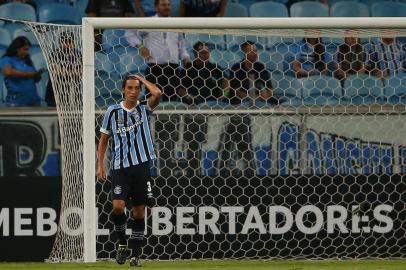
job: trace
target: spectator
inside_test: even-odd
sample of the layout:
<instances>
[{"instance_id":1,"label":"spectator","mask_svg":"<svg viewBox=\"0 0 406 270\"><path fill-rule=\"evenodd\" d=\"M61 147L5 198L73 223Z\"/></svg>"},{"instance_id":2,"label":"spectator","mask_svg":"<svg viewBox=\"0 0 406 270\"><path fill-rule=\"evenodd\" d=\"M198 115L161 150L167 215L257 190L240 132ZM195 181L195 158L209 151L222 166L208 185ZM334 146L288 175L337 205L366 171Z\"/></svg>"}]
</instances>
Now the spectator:
<instances>
[{"instance_id":1,"label":"spectator","mask_svg":"<svg viewBox=\"0 0 406 270\"><path fill-rule=\"evenodd\" d=\"M349 75L360 73L365 73L365 62L366 56L362 46L359 41L359 38L353 37L345 37L345 43L340 45L338 48L338 51L335 56L335 60L337 64L336 70L334 72L335 77L341 80L345 79Z\"/></svg>"},{"instance_id":2,"label":"spectator","mask_svg":"<svg viewBox=\"0 0 406 270\"><path fill-rule=\"evenodd\" d=\"M66 83L73 87L63 90L75 90L80 91L81 78L82 66L80 61L76 61L77 59L81 59L81 51L76 48L74 36L71 32L62 32L59 38L59 48L54 51L51 55L51 58L54 59L54 64L49 68L53 72L55 81L61 85ZM45 100L48 106L52 107L56 107L54 93L54 88L50 79L48 82L46 93Z\"/></svg>"},{"instance_id":3,"label":"spectator","mask_svg":"<svg viewBox=\"0 0 406 270\"><path fill-rule=\"evenodd\" d=\"M134 16L134 10L130 1L131 0L90 0L87 7L86 12L89 17L130 17Z\"/></svg>"},{"instance_id":4,"label":"spectator","mask_svg":"<svg viewBox=\"0 0 406 270\"><path fill-rule=\"evenodd\" d=\"M135 30L127 30L125 35L131 45L137 47L148 65L146 72L146 79L151 82L158 85L163 92L162 101L179 101L180 99L177 90L180 84L180 69L179 62L182 61L185 67L190 65L189 56L186 50L184 36L182 33L168 32L139 32ZM157 17L169 17L171 13L171 6L169 0L156 0L155 3L156 7Z\"/></svg>"},{"instance_id":5,"label":"spectator","mask_svg":"<svg viewBox=\"0 0 406 270\"><path fill-rule=\"evenodd\" d=\"M223 75L224 71L215 64L210 62L210 52L208 44L199 41L193 46L194 52L196 58L190 66L186 68L185 73L182 77L182 86L179 92L180 96L191 97L186 103L198 104L209 101L215 101L223 98L223 90L226 86L226 82ZM187 100L187 97L182 100Z\"/></svg>"},{"instance_id":6,"label":"spectator","mask_svg":"<svg viewBox=\"0 0 406 270\"><path fill-rule=\"evenodd\" d=\"M324 75L327 71L327 67L325 59L325 49L321 42L319 38L306 38L298 44L293 49L294 56L295 58L292 64L292 70L294 71L297 78L302 78L317 75Z\"/></svg>"},{"instance_id":7,"label":"spectator","mask_svg":"<svg viewBox=\"0 0 406 270\"><path fill-rule=\"evenodd\" d=\"M21 36L14 39L7 49L5 55L0 60L0 68L4 76L4 79L7 91L6 102L7 106L15 107L20 106L40 106L40 99L37 93L35 83L41 79L41 74L44 70L36 70L30 57L29 52L31 45L30 41L25 37Z\"/></svg>"},{"instance_id":8,"label":"spectator","mask_svg":"<svg viewBox=\"0 0 406 270\"><path fill-rule=\"evenodd\" d=\"M140 17L150 17L155 15L156 14L155 10L154 1L152 0L135 0L135 7L137 12Z\"/></svg>"},{"instance_id":9,"label":"spectator","mask_svg":"<svg viewBox=\"0 0 406 270\"><path fill-rule=\"evenodd\" d=\"M246 57L239 63L233 64L230 75L230 89L229 96L231 104L241 104L242 101L246 101L249 96L248 102L252 102L254 100L262 100L274 103L275 100L272 97L272 86L270 72L268 71L263 63L258 62L258 57L256 44L250 40L241 44L241 49Z\"/></svg>"},{"instance_id":10,"label":"spectator","mask_svg":"<svg viewBox=\"0 0 406 270\"><path fill-rule=\"evenodd\" d=\"M134 17L134 10L130 1L131 0L89 0L88 5L86 11L87 16L92 17ZM102 35L103 31L100 29L95 29L95 51L101 51Z\"/></svg>"},{"instance_id":11,"label":"spectator","mask_svg":"<svg viewBox=\"0 0 406 270\"><path fill-rule=\"evenodd\" d=\"M381 39L367 45L367 54L368 60L367 67L369 71L371 71L374 76L381 78L394 75L398 73L404 73L406 64L406 55L405 46L401 43L393 38L388 37L384 38L382 37Z\"/></svg>"},{"instance_id":12,"label":"spectator","mask_svg":"<svg viewBox=\"0 0 406 270\"><path fill-rule=\"evenodd\" d=\"M180 16L183 17L223 17L224 15L228 0L181 0L180 5Z\"/></svg>"}]
</instances>

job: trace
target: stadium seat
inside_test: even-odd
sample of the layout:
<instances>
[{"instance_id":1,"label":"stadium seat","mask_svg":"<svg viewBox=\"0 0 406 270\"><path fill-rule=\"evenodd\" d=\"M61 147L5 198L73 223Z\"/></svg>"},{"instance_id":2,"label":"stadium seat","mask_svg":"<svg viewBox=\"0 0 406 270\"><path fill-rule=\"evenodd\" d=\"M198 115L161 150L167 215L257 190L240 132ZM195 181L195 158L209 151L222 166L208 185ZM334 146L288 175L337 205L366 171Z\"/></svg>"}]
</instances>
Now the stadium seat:
<instances>
[{"instance_id":1,"label":"stadium seat","mask_svg":"<svg viewBox=\"0 0 406 270\"><path fill-rule=\"evenodd\" d=\"M11 35L10 34L8 30L1 28L0 29L0 48L6 50L8 46L9 46L12 41Z\"/></svg>"},{"instance_id":2,"label":"stadium seat","mask_svg":"<svg viewBox=\"0 0 406 270\"><path fill-rule=\"evenodd\" d=\"M135 53L128 53L120 55L120 63L118 71L121 76L122 77L123 77L128 74L140 73L144 73L147 66L146 65L145 60L139 53L133 54Z\"/></svg>"},{"instance_id":3,"label":"stadium seat","mask_svg":"<svg viewBox=\"0 0 406 270\"><path fill-rule=\"evenodd\" d=\"M60 3L49 3L51 4L46 4L39 7L38 15L40 22L48 23L67 24L80 24L80 16L77 10L73 7L69 5Z\"/></svg>"},{"instance_id":4,"label":"stadium seat","mask_svg":"<svg viewBox=\"0 0 406 270\"><path fill-rule=\"evenodd\" d=\"M304 104L307 105L336 105L340 102L342 95L342 89L339 80L331 77L325 76L311 76L311 77L303 79L302 83Z\"/></svg>"},{"instance_id":5,"label":"stadium seat","mask_svg":"<svg viewBox=\"0 0 406 270\"><path fill-rule=\"evenodd\" d=\"M248 16L248 12L247 8L243 5L236 3L229 2L227 5L224 16L227 17L246 17Z\"/></svg>"},{"instance_id":6,"label":"stadium seat","mask_svg":"<svg viewBox=\"0 0 406 270\"><path fill-rule=\"evenodd\" d=\"M385 86L384 95L386 98L388 103L393 104L406 104L406 74L398 74L396 75L385 79Z\"/></svg>"},{"instance_id":7,"label":"stadium seat","mask_svg":"<svg viewBox=\"0 0 406 270\"><path fill-rule=\"evenodd\" d=\"M74 6L78 12L81 17L86 16L86 13L85 13L88 3L89 0L76 0L74 4Z\"/></svg>"},{"instance_id":8,"label":"stadium seat","mask_svg":"<svg viewBox=\"0 0 406 270\"><path fill-rule=\"evenodd\" d=\"M125 30L119 29L111 30L113 29L106 29L103 31L102 40L102 47L104 52L108 53L115 52L119 55L125 53L130 46L125 36Z\"/></svg>"},{"instance_id":9,"label":"stadium seat","mask_svg":"<svg viewBox=\"0 0 406 270\"><path fill-rule=\"evenodd\" d=\"M335 4L337 3L349 1L350 0L328 0L328 3L331 8L334 4ZM351 1L360 2L357 0L353 0Z\"/></svg>"},{"instance_id":10,"label":"stadium seat","mask_svg":"<svg viewBox=\"0 0 406 270\"><path fill-rule=\"evenodd\" d=\"M49 75L48 71L47 71L46 71L42 73L41 79L40 81L36 83L38 95L40 96L42 102L43 100L44 102L46 90L49 79ZM36 54L32 54L31 58L33 63L36 70L42 69L46 69L47 70L47 67L46 62L42 53L34 53Z\"/></svg>"},{"instance_id":11,"label":"stadium seat","mask_svg":"<svg viewBox=\"0 0 406 270\"><path fill-rule=\"evenodd\" d=\"M330 11L330 16L335 17L369 17L370 15L368 6L366 4L357 2L355 1L340 1L331 6Z\"/></svg>"},{"instance_id":12,"label":"stadium seat","mask_svg":"<svg viewBox=\"0 0 406 270\"><path fill-rule=\"evenodd\" d=\"M59 3L61 1L57 0L35 0L37 6L37 10L39 10L40 7L47 4L55 3Z\"/></svg>"},{"instance_id":13,"label":"stadium seat","mask_svg":"<svg viewBox=\"0 0 406 270\"><path fill-rule=\"evenodd\" d=\"M301 2L298 2L291 5L290 10L290 16L293 17L328 17L329 15L328 7L325 5L319 2L305 1Z\"/></svg>"},{"instance_id":14,"label":"stadium seat","mask_svg":"<svg viewBox=\"0 0 406 270\"><path fill-rule=\"evenodd\" d=\"M12 38L15 39L16 37L23 36L27 37L33 46L38 45L39 45L38 41L32 31L29 31L29 29L27 29L28 31L23 30L25 29L19 28L14 31L12 35Z\"/></svg>"},{"instance_id":15,"label":"stadium seat","mask_svg":"<svg viewBox=\"0 0 406 270\"><path fill-rule=\"evenodd\" d=\"M279 73L272 73L272 79L273 93L274 97L278 99L280 104L284 106L299 106L303 104L302 95L302 90L299 81L295 78L288 76L283 75L285 74Z\"/></svg>"},{"instance_id":16,"label":"stadium seat","mask_svg":"<svg viewBox=\"0 0 406 270\"><path fill-rule=\"evenodd\" d=\"M122 97L118 93L121 88L121 82L120 77L115 70L115 68L109 59L105 54L100 52L96 52L95 57L95 88L97 89L95 94L96 96L96 103L98 107L102 108L116 103Z\"/></svg>"},{"instance_id":17,"label":"stadium seat","mask_svg":"<svg viewBox=\"0 0 406 270\"><path fill-rule=\"evenodd\" d=\"M252 4L249 8L249 12L251 17L289 17L288 10L285 5L280 3L269 1L265 1L263 2L259 2Z\"/></svg>"},{"instance_id":18,"label":"stadium seat","mask_svg":"<svg viewBox=\"0 0 406 270\"><path fill-rule=\"evenodd\" d=\"M374 17L406 17L406 5L405 3L385 1L386 2L380 2L376 3L371 6L371 15Z\"/></svg>"},{"instance_id":19,"label":"stadium seat","mask_svg":"<svg viewBox=\"0 0 406 270\"><path fill-rule=\"evenodd\" d=\"M241 59L240 55L227 50L226 51L214 50L211 53L211 61L216 64L220 67L225 70L231 69L234 64L240 61L241 61Z\"/></svg>"},{"instance_id":20,"label":"stadium seat","mask_svg":"<svg viewBox=\"0 0 406 270\"><path fill-rule=\"evenodd\" d=\"M180 0L173 0L169 3L171 3L171 16L174 17L179 17L180 4Z\"/></svg>"},{"instance_id":21,"label":"stadium seat","mask_svg":"<svg viewBox=\"0 0 406 270\"><path fill-rule=\"evenodd\" d=\"M12 3L8 3L0 5L0 18L12 19L13 20L35 21L37 21L37 18L35 10L31 5L20 3L14 2L10 2Z\"/></svg>"},{"instance_id":22,"label":"stadium seat","mask_svg":"<svg viewBox=\"0 0 406 270\"><path fill-rule=\"evenodd\" d=\"M345 98L348 103L356 105L367 104L381 104L385 102L383 94L383 90L384 88L382 80L376 78L372 76L357 74L359 75L350 75L344 82L344 88Z\"/></svg>"}]
</instances>

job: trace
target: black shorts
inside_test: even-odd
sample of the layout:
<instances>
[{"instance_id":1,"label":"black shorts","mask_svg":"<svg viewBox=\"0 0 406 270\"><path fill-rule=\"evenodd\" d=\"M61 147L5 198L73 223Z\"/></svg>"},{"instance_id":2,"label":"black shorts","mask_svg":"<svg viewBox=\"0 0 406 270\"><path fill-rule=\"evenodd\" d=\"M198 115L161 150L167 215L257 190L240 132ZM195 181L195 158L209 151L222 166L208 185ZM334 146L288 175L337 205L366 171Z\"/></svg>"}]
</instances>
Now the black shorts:
<instances>
[{"instance_id":1,"label":"black shorts","mask_svg":"<svg viewBox=\"0 0 406 270\"><path fill-rule=\"evenodd\" d=\"M123 200L127 202L130 198L133 206L141 205L145 205L148 203L148 199L152 199L152 180L150 174L150 168L149 161L141 164L122 169L113 170L112 179L112 191L111 189L112 200Z\"/></svg>"}]
</instances>

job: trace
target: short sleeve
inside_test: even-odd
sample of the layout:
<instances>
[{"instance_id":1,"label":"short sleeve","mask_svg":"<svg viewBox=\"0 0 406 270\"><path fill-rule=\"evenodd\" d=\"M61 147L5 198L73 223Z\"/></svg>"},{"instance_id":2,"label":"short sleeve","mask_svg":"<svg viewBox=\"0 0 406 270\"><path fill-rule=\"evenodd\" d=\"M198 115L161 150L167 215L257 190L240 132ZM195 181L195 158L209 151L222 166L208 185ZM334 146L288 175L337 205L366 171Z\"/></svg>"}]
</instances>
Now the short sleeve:
<instances>
[{"instance_id":1,"label":"short sleeve","mask_svg":"<svg viewBox=\"0 0 406 270\"><path fill-rule=\"evenodd\" d=\"M102 127L100 128L100 132L101 132L105 134L110 135L111 133L111 119L114 113L114 112L110 106L105 115L102 123Z\"/></svg>"},{"instance_id":2,"label":"short sleeve","mask_svg":"<svg viewBox=\"0 0 406 270\"><path fill-rule=\"evenodd\" d=\"M4 57L0 58L0 69L4 69L2 68L6 65L10 65L11 67L12 63L11 65L11 61L10 57Z\"/></svg>"}]
</instances>

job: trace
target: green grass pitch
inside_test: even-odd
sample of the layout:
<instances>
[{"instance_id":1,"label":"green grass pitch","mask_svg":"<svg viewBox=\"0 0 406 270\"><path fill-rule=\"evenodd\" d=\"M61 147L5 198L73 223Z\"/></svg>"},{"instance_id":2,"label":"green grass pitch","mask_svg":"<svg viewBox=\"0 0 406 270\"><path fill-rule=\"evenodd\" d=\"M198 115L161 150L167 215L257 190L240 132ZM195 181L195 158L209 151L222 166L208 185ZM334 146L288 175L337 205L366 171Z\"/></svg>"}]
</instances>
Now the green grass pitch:
<instances>
[{"instance_id":1,"label":"green grass pitch","mask_svg":"<svg viewBox=\"0 0 406 270\"><path fill-rule=\"evenodd\" d=\"M143 268L130 268L128 264L122 265L118 265L112 262L102 262L86 264L84 263L63 263L59 264L39 263L0 263L0 270L49 270L53 269L72 270L88 270L131 269L150 270L157 269L161 270L165 269L172 270L241 270L245 269L250 270L262 270L266 269L273 270L406 270L406 260L340 260L308 261L298 261L274 260L270 261L238 260L197 260L193 261L143 261Z\"/></svg>"}]
</instances>

